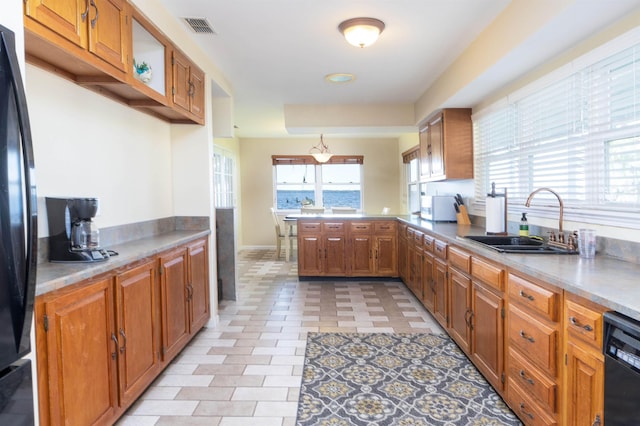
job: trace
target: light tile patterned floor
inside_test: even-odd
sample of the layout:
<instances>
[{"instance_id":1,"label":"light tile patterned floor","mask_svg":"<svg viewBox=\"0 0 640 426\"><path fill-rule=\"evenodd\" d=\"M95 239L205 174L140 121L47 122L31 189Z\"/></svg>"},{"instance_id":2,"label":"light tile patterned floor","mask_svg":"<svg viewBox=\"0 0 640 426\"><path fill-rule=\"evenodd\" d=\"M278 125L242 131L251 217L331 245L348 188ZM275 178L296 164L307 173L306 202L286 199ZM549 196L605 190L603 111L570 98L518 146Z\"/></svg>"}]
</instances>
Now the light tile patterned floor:
<instances>
[{"instance_id":1,"label":"light tile patterned floor","mask_svg":"<svg viewBox=\"0 0 640 426\"><path fill-rule=\"evenodd\" d=\"M400 281L298 281L296 262L275 261L274 250L247 250L240 253L238 261L238 301L222 301L219 306L220 323L217 327L203 329L122 418L117 425L196 425L219 426L249 425L264 426L294 426L307 332L408 332L443 331Z\"/></svg>"}]
</instances>

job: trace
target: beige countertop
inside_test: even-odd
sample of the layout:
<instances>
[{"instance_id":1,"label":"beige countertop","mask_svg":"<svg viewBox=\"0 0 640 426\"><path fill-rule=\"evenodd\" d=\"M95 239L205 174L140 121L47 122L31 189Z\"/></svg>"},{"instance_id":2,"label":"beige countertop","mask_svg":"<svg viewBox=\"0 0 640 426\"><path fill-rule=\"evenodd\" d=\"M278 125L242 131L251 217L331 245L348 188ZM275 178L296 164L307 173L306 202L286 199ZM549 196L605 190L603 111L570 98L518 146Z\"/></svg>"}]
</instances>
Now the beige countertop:
<instances>
[{"instance_id":1,"label":"beige countertop","mask_svg":"<svg viewBox=\"0 0 640 426\"><path fill-rule=\"evenodd\" d=\"M534 277L631 317L640 321L640 265L597 254L594 259L582 259L577 255L555 254L527 254L501 253L485 247L478 243L463 238L467 235L485 235L485 228L469 225L458 225L454 223L432 223L415 216L397 218L408 224L433 232L440 239L464 248L481 256Z\"/></svg>"},{"instance_id":2,"label":"beige countertop","mask_svg":"<svg viewBox=\"0 0 640 426\"><path fill-rule=\"evenodd\" d=\"M108 247L108 249L117 252L118 256L112 256L106 261L87 263L57 263L47 262L38 264L36 288L36 296L44 294L118 268L147 257L151 257L165 251L185 244L193 240L209 235L209 230L202 231L175 231Z\"/></svg>"}]
</instances>

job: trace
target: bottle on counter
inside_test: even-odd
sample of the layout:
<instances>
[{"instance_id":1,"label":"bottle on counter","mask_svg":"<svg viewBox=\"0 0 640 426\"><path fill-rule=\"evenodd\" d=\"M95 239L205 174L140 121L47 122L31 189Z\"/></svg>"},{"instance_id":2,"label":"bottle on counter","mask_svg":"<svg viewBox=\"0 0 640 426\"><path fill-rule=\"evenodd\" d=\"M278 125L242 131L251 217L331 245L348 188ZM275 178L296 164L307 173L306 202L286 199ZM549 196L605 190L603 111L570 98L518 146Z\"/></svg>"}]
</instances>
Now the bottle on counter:
<instances>
[{"instance_id":1,"label":"bottle on counter","mask_svg":"<svg viewBox=\"0 0 640 426\"><path fill-rule=\"evenodd\" d=\"M519 227L519 235L522 236L529 236L529 228L528 221L526 217L526 213L522 213L522 215Z\"/></svg>"}]
</instances>

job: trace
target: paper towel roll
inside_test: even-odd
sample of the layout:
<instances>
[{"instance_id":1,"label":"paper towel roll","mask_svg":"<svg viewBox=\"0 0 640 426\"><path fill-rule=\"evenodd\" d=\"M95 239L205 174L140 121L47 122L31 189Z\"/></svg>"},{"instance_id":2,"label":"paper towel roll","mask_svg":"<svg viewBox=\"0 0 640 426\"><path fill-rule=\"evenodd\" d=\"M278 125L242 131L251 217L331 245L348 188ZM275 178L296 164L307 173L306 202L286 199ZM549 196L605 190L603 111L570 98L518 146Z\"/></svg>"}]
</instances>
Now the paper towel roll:
<instances>
[{"instance_id":1,"label":"paper towel roll","mask_svg":"<svg viewBox=\"0 0 640 426\"><path fill-rule=\"evenodd\" d=\"M505 212L504 197L486 197L486 233L505 233Z\"/></svg>"}]
</instances>

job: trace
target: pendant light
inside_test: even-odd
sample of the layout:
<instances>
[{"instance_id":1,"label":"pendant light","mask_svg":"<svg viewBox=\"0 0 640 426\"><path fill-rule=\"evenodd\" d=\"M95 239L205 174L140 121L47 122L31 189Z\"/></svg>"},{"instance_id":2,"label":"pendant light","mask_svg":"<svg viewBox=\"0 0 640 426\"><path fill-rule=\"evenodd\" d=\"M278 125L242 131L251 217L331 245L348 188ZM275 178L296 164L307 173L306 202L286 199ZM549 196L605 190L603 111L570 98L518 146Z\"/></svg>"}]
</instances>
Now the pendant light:
<instances>
[{"instance_id":1,"label":"pendant light","mask_svg":"<svg viewBox=\"0 0 640 426\"><path fill-rule=\"evenodd\" d=\"M316 145L311 148L309 152L319 163L326 163L333 155L329 150L328 146L324 143L323 139L323 135L321 133L320 138L320 142Z\"/></svg>"}]
</instances>

